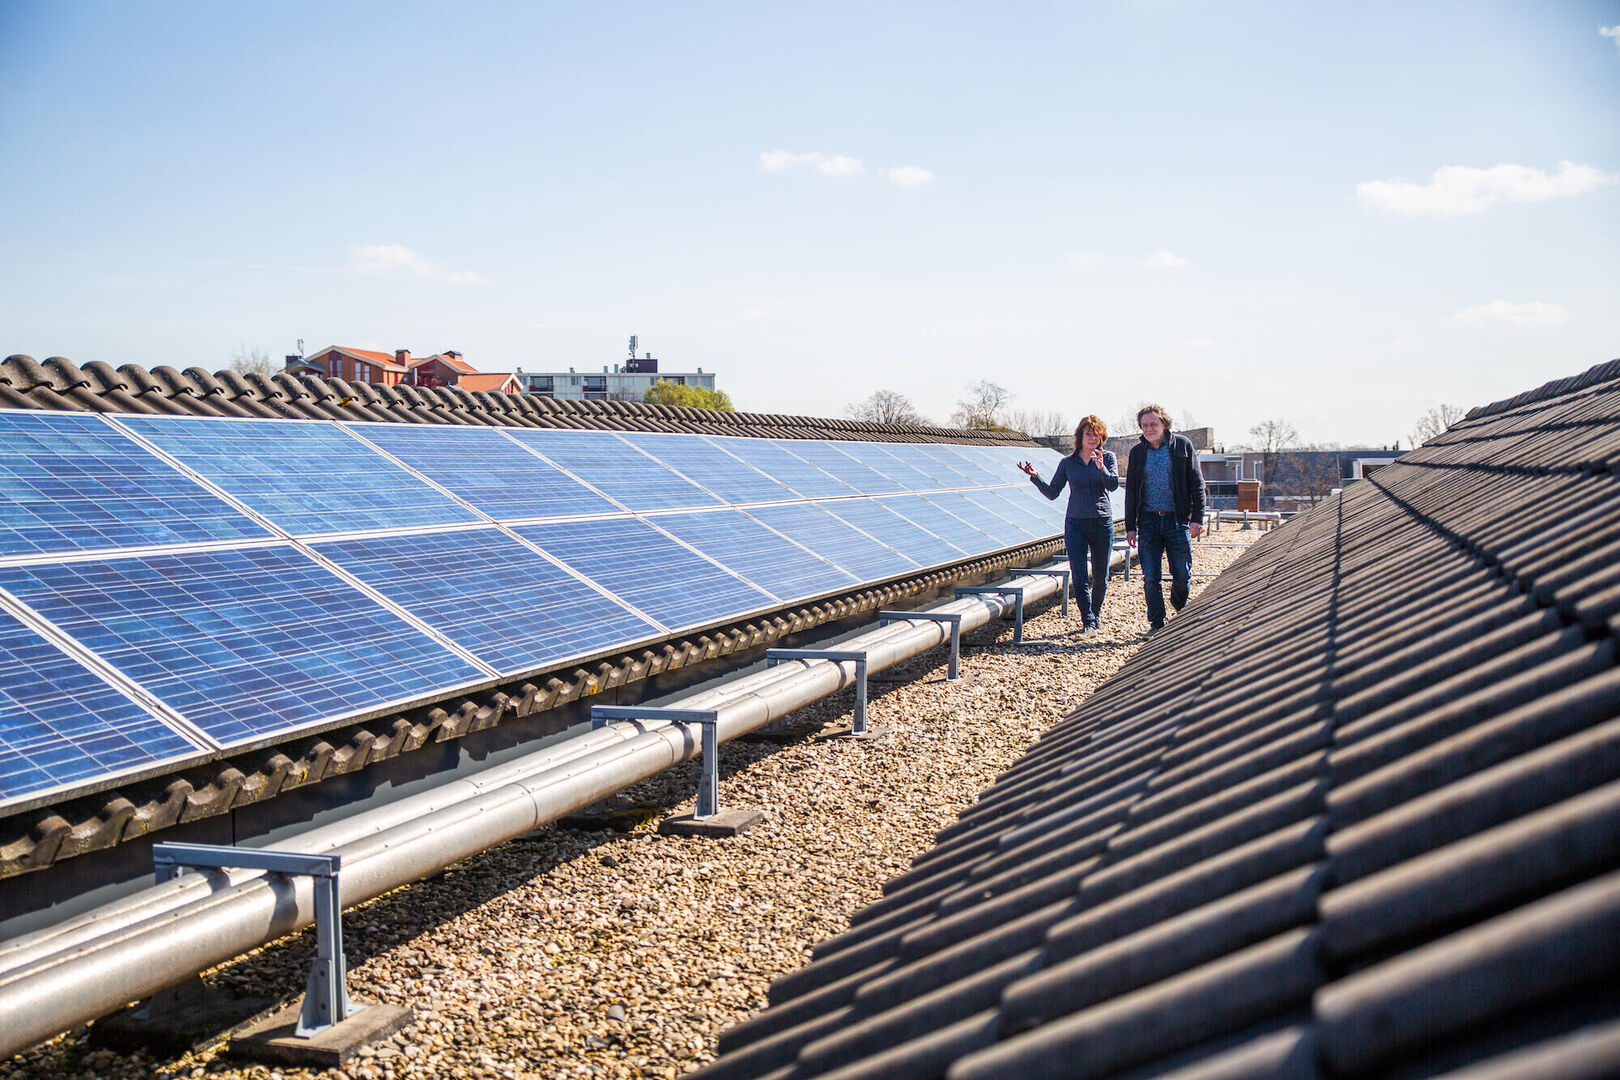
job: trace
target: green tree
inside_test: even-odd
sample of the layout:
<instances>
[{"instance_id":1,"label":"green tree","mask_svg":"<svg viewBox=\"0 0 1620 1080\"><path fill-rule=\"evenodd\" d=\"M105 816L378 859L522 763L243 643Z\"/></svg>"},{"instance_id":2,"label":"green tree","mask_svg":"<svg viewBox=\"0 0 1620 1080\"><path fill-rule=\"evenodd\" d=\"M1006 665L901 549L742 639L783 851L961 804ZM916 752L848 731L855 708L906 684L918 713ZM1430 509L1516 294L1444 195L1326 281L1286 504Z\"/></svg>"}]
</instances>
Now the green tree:
<instances>
[{"instance_id":1,"label":"green tree","mask_svg":"<svg viewBox=\"0 0 1620 1080\"><path fill-rule=\"evenodd\" d=\"M735 410L729 396L722 391L675 383L660 379L647 389L644 395L644 402L655 404L709 409L730 412Z\"/></svg>"}]
</instances>

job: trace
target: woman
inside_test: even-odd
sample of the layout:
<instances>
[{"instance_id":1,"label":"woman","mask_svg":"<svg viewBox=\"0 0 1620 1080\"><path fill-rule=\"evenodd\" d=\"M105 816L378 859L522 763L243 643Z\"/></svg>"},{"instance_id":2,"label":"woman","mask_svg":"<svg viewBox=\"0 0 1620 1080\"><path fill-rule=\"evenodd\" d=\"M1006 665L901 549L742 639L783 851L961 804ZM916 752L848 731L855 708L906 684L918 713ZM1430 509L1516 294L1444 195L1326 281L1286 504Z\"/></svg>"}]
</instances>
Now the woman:
<instances>
[{"instance_id":1,"label":"woman","mask_svg":"<svg viewBox=\"0 0 1620 1080\"><path fill-rule=\"evenodd\" d=\"M1120 483L1115 455L1101 448L1107 437L1107 427L1099 416L1091 415L1081 420L1074 433L1074 453L1062 459L1049 484L1042 481L1028 460L1018 465L1049 500L1055 500L1067 484L1070 494L1065 517L1065 543L1071 567L1073 589L1087 632L1100 630L1100 614L1106 590L1113 537L1113 519L1108 493L1118 488ZM1089 550L1092 572L1088 576L1086 556Z\"/></svg>"}]
</instances>

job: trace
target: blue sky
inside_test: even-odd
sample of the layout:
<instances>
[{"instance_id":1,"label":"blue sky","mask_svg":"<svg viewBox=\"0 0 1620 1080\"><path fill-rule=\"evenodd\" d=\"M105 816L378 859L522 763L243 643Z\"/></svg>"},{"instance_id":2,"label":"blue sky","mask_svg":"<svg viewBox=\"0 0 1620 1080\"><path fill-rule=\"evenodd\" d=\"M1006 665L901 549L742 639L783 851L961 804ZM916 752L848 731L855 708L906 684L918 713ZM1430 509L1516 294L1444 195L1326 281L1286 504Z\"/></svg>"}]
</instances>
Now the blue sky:
<instances>
[{"instance_id":1,"label":"blue sky","mask_svg":"<svg viewBox=\"0 0 1620 1080\"><path fill-rule=\"evenodd\" d=\"M1481 404L1620 355L1620 36L1620 3L1291 4L1142 2L1049 4L97 4L0 2L0 351L122 363L224 366L241 345L280 355L337 343L426 353L456 347L481 370L595 368L621 360L632 332L669 368L714 370L741 409L835 415L876 388L897 389L942 422L969 381L989 377L1010 389L1016 407L1116 418L1146 398L1211 425L1230 443L1263 418L1286 417L1308 441L1386 444L1436 403Z\"/></svg>"}]
</instances>

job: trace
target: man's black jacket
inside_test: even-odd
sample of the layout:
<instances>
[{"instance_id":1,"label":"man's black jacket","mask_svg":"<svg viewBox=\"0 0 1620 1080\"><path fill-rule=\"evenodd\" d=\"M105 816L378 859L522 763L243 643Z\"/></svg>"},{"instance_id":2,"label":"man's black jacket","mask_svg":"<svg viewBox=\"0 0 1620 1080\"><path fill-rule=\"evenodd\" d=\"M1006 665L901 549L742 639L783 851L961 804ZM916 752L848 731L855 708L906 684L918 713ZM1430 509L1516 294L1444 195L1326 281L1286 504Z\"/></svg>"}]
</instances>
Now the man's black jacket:
<instances>
[{"instance_id":1,"label":"man's black jacket","mask_svg":"<svg viewBox=\"0 0 1620 1080\"><path fill-rule=\"evenodd\" d=\"M1176 516L1179 524L1185 525L1194 520L1202 522L1205 511L1205 484L1197 463L1197 455L1190 439L1167 431L1166 439L1170 452L1170 480ZM1127 531L1137 531L1142 506L1147 454L1151 447L1144 435L1129 451L1126 480L1125 523Z\"/></svg>"}]
</instances>

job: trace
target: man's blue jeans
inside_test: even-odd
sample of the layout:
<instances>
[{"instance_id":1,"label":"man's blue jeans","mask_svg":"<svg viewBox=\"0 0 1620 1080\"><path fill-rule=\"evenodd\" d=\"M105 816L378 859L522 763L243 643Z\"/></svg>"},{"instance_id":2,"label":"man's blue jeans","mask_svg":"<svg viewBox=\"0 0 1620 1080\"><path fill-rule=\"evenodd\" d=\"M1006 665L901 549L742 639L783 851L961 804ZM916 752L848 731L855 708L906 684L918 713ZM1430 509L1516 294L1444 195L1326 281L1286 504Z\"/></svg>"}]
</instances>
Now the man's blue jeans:
<instances>
[{"instance_id":1,"label":"man's blue jeans","mask_svg":"<svg viewBox=\"0 0 1620 1080\"><path fill-rule=\"evenodd\" d=\"M1081 518L1067 517L1065 521L1065 544L1070 564L1072 588L1085 625L1097 625L1106 590L1113 535L1112 520L1104 518ZM1089 576L1087 570L1087 555L1089 551L1092 572Z\"/></svg>"},{"instance_id":2,"label":"man's blue jeans","mask_svg":"<svg viewBox=\"0 0 1620 1080\"><path fill-rule=\"evenodd\" d=\"M1150 626L1157 627L1164 623L1166 616L1161 584L1162 572L1161 559L1168 558L1172 581L1170 597L1171 603L1178 612L1189 597L1192 555L1189 525L1178 522L1174 513L1159 513L1143 511L1140 515L1137 527L1140 565Z\"/></svg>"}]
</instances>

